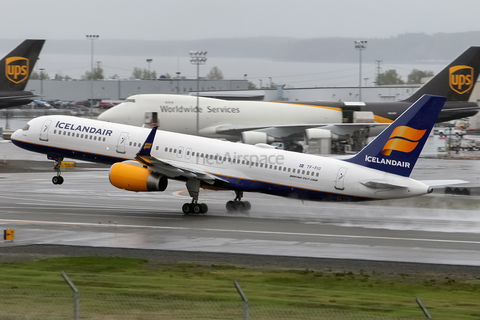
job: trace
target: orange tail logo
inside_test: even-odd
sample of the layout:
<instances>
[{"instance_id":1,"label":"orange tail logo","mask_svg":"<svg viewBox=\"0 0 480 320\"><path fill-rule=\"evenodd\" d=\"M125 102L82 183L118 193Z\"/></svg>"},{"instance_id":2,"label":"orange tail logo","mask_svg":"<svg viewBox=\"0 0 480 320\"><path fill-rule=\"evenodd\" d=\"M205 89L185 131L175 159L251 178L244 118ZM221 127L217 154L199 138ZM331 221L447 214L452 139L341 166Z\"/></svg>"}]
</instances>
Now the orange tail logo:
<instances>
[{"instance_id":1,"label":"orange tail logo","mask_svg":"<svg viewBox=\"0 0 480 320\"><path fill-rule=\"evenodd\" d=\"M459 94L463 94L472 89L473 85L473 76L474 72L473 68L468 66L463 65L454 66L449 68L449 84L451 89Z\"/></svg>"},{"instance_id":2,"label":"orange tail logo","mask_svg":"<svg viewBox=\"0 0 480 320\"><path fill-rule=\"evenodd\" d=\"M395 128L392 133L382 150L383 155L389 156L393 150L408 153L414 150L418 144L420 139L425 135L426 130L419 130L406 126L400 126Z\"/></svg>"},{"instance_id":3,"label":"orange tail logo","mask_svg":"<svg viewBox=\"0 0 480 320\"><path fill-rule=\"evenodd\" d=\"M28 79L29 67L29 59L22 57L7 57L6 60L5 70L6 76L10 81L17 84Z\"/></svg>"}]
</instances>

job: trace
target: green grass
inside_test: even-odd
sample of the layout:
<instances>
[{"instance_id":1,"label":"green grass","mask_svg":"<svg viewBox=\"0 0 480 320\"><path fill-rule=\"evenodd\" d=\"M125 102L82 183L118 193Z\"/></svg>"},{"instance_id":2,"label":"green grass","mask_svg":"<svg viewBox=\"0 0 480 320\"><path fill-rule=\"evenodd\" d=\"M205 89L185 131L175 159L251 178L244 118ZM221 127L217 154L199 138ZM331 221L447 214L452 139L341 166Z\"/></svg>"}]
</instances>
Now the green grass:
<instances>
[{"instance_id":1,"label":"green grass","mask_svg":"<svg viewBox=\"0 0 480 320\"><path fill-rule=\"evenodd\" d=\"M243 304L233 284L234 280L238 281L249 300L251 319L319 319L323 317L331 319L359 319L359 315L388 318L423 319L423 314L415 301L416 296L420 297L434 319L475 319L480 317L480 279L464 276L428 275L362 272L338 272L327 270L291 270L251 269L227 265L215 265L155 263L140 259L96 257L74 257L38 260L26 263L6 263L0 265L0 316L21 314L25 319L69 319L73 309L72 292L61 275L62 270L68 275L80 292L81 318L89 319L242 319Z\"/></svg>"}]
</instances>

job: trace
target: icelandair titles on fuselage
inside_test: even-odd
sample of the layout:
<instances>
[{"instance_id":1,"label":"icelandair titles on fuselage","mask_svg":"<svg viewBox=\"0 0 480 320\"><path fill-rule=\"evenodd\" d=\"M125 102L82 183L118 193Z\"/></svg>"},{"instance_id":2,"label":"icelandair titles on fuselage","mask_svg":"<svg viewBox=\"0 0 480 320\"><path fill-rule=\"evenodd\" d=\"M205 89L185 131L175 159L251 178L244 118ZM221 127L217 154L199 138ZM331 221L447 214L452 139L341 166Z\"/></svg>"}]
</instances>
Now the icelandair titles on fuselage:
<instances>
[{"instance_id":1,"label":"icelandair titles on fuselage","mask_svg":"<svg viewBox=\"0 0 480 320\"><path fill-rule=\"evenodd\" d=\"M365 157L365 161L368 162L382 164L393 166L396 166L406 168L410 168L410 162L399 161L391 159L386 159L372 156L366 155Z\"/></svg>"},{"instance_id":2,"label":"icelandair titles on fuselage","mask_svg":"<svg viewBox=\"0 0 480 320\"><path fill-rule=\"evenodd\" d=\"M57 128L67 130L76 131L85 133L98 134L107 136L111 136L113 132L112 130L105 129L88 126L78 125L72 123L68 123L60 121L57 121L55 128Z\"/></svg>"},{"instance_id":3,"label":"icelandair titles on fuselage","mask_svg":"<svg viewBox=\"0 0 480 320\"><path fill-rule=\"evenodd\" d=\"M160 108L161 112L168 113L196 113L197 107L172 106L160 106ZM222 107L215 107L207 106L207 113L240 113L240 109L238 108ZM199 108L199 113L203 112L203 108Z\"/></svg>"}]
</instances>

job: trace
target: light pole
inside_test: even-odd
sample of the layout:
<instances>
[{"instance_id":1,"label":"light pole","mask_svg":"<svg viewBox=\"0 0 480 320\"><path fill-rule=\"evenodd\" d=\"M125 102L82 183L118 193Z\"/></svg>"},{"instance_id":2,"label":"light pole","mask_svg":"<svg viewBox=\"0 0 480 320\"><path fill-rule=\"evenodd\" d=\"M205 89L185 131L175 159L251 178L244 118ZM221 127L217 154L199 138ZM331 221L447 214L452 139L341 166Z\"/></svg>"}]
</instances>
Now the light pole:
<instances>
[{"instance_id":1,"label":"light pole","mask_svg":"<svg viewBox=\"0 0 480 320\"><path fill-rule=\"evenodd\" d=\"M179 94L179 84L180 76L181 72L177 71L176 73L177 77L177 94Z\"/></svg>"},{"instance_id":2,"label":"light pole","mask_svg":"<svg viewBox=\"0 0 480 320\"><path fill-rule=\"evenodd\" d=\"M196 117L196 134L199 135L199 115L200 111L199 104L199 66L205 64L207 60L206 56L207 52L208 51L190 51L190 57L191 55L190 61L192 64L197 65L197 96Z\"/></svg>"},{"instance_id":3,"label":"light pole","mask_svg":"<svg viewBox=\"0 0 480 320\"><path fill-rule=\"evenodd\" d=\"M359 101L361 101L362 100L361 93L362 72L362 51L366 49L367 45L367 40L356 40L354 41L355 47L359 52Z\"/></svg>"},{"instance_id":4,"label":"light pole","mask_svg":"<svg viewBox=\"0 0 480 320\"><path fill-rule=\"evenodd\" d=\"M39 68L40 72L41 88L40 87L41 96L40 94L42 101L43 99L43 79L44 75L43 74L45 69L43 68Z\"/></svg>"},{"instance_id":5,"label":"light pole","mask_svg":"<svg viewBox=\"0 0 480 320\"><path fill-rule=\"evenodd\" d=\"M151 78L150 65L153 60L154 59L148 58L150 59L146 59L146 61L148 64L148 79L151 80Z\"/></svg>"},{"instance_id":6,"label":"light pole","mask_svg":"<svg viewBox=\"0 0 480 320\"><path fill-rule=\"evenodd\" d=\"M90 104L91 102L91 108L93 105L93 88L94 64L94 40L98 39L99 37L99 35L86 35L87 40L91 40L91 77L90 81L91 83L90 87L91 99Z\"/></svg>"}]
</instances>

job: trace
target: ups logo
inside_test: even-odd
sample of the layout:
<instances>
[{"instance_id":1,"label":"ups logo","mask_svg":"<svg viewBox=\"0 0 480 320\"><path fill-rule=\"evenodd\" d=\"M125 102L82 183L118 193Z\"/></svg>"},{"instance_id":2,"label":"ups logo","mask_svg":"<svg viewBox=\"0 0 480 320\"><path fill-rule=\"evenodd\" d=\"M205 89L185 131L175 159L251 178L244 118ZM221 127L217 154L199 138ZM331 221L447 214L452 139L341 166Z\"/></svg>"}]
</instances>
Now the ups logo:
<instances>
[{"instance_id":1,"label":"ups logo","mask_svg":"<svg viewBox=\"0 0 480 320\"><path fill-rule=\"evenodd\" d=\"M457 93L462 94L472 89L473 85L473 68L468 66L462 65L457 66L449 67L449 84L451 89Z\"/></svg>"},{"instance_id":2,"label":"ups logo","mask_svg":"<svg viewBox=\"0 0 480 320\"><path fill-rule=\"evenodd\" d=\"M6 64L5 69L7 79L17 84L28 79L29 67L29 59L22 57L6 57Z\"/></svg>"}]
</instances>

